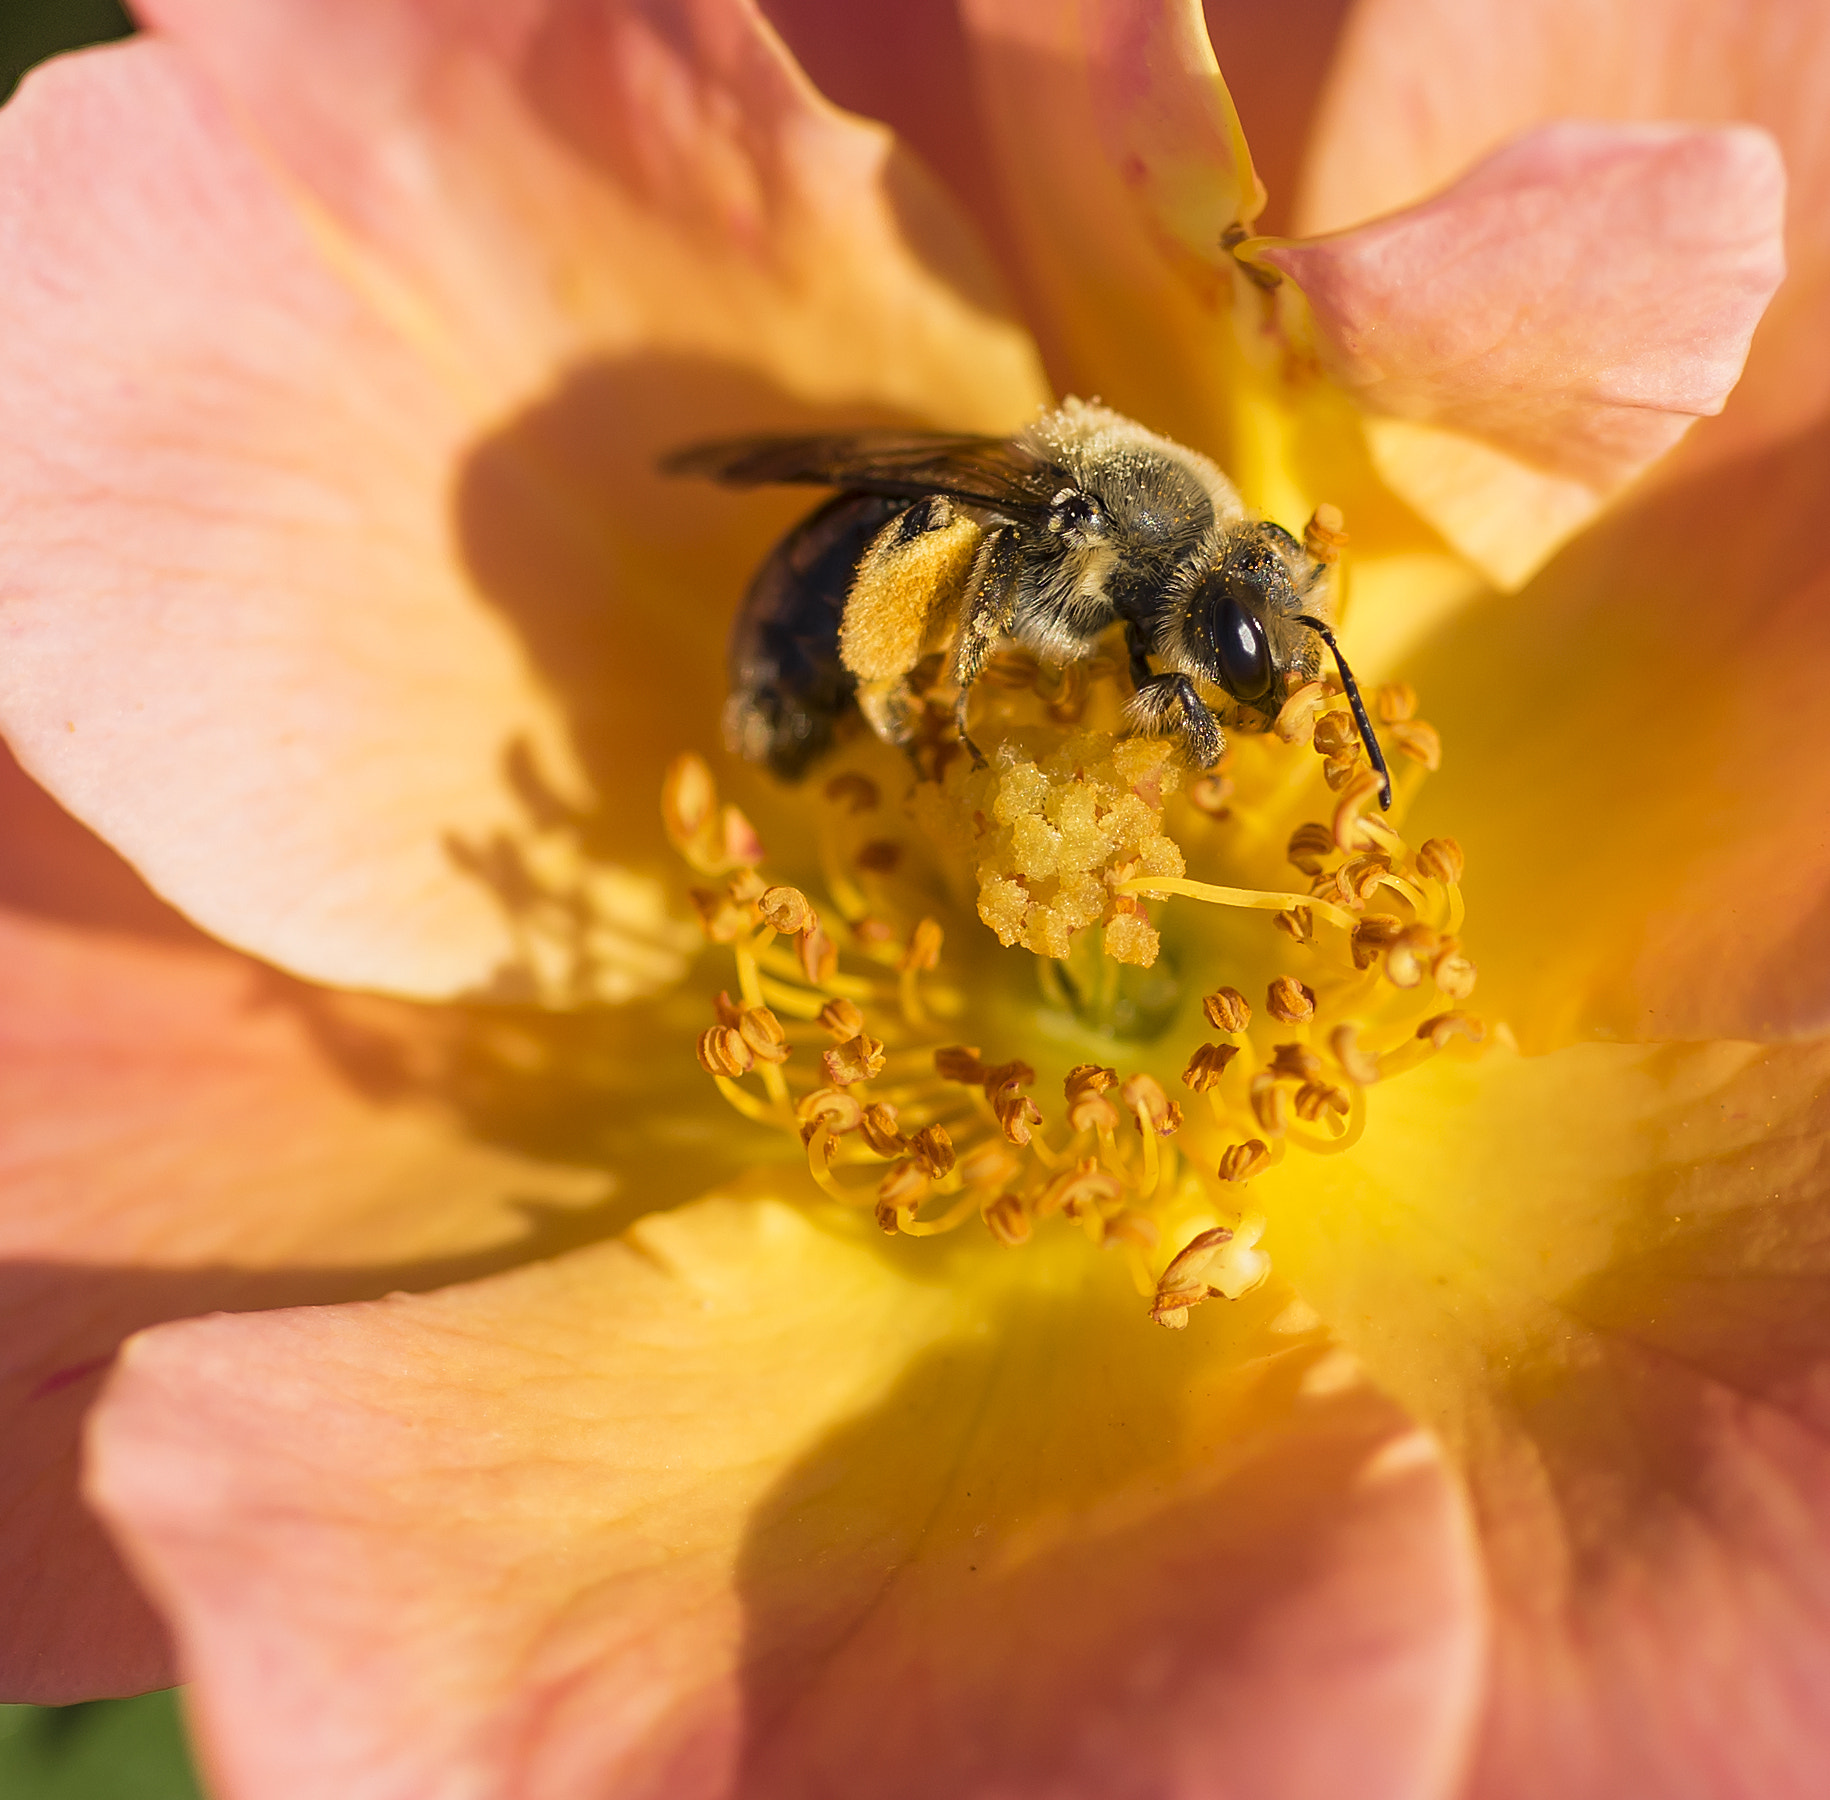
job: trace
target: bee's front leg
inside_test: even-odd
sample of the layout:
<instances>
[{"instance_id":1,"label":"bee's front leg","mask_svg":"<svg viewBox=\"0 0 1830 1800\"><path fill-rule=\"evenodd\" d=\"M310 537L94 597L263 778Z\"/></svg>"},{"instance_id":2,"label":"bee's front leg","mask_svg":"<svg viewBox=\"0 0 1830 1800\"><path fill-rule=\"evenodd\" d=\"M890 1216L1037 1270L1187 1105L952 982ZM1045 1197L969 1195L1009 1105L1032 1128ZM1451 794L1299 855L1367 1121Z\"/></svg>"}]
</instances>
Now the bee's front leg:
<instances>
[{"instance_id":1,"label":"bee's front leg","mask_svg":"<svg viewBox=\"0 0 1830 1800\"><path fill-rule=\"evenodd\" d=\"M1139 730L1156 733L1172 733L1180 738L1190 765L1201 770L1213 768L1224 750L1224 737L1218 721L1186 675L1172 674L1148 675L1138 686L1127 711L1131 723Z\"/></svg>"}]
</instances>

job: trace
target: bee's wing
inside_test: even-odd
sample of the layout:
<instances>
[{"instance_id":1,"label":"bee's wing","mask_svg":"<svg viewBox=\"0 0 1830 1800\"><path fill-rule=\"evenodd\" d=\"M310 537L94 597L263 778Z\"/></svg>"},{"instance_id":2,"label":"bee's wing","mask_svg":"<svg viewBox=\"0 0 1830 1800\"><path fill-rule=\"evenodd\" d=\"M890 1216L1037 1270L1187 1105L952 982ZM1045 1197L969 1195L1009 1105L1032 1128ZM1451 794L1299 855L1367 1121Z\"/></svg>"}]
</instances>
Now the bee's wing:
<instances>
[{"instance_id":1,"label":"bee's wing","mask_svg":"<svg viewBox=\"0 0 1830 1800\"><path fill-rule=\"evenodd\" d=\"M760 435L690 445L661 459L665 473L708 477L730 485L806 484L909 500L940 494L971 503L1021 511L1045 510L1065 480L1064 470L1005 438L951 434L870 432L800 436Z\"/></svg>"}]
</instances>

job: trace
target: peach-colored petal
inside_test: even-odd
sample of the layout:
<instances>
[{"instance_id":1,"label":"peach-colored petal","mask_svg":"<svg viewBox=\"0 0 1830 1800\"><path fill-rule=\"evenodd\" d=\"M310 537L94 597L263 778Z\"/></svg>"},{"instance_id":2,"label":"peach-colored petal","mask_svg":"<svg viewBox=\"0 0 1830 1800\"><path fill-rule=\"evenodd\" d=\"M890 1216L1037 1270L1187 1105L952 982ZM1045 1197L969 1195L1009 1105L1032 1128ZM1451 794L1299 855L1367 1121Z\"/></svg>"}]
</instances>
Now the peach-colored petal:
<instances>
[{"instance_id":1,"label":"peach-colored petal","mask_svg":"<svg viewBox=\"0 0 1830 1800\"><path fill-rule=\"evenodd\" d=\"M1830 482L1830 433L1821 428L1795 445L1655 489L1596 526L1523 591L1457 617L1410 667L1445 742L1444 768L1425 788L1417 830L1454 833L1466 848L1470 940L1482 974L1476 1000L1539 1048L1594 1034L1628 1038L1802 1037L1830 1030L1830 954L1823 925L1830 905L1830 766L1820 730L1830 678L1830 562L1818 523Z\"/></svg>"},{"instance_id":2,"label":"peach-colored petal","mask_svg":"<svg viewBox=\"0 0 1830 1800\"><path fill-rule=\"evenodd\" d=\"M1830 1045L1580 1046L1551 1056L1433 1065L1385 1088L1358 1151L1292 1182L1279 1170L1261 1181L1271 1219L1264 1238L1278 1264L1382 1379L1444 1432L1470 1471L1499 1616L1487 1719L1470 1794L1486 1800L1805 1796L1820 1792L1830 1751L1830 1211Z\"/></svg>"},{"instance_id":3,"label":"peach-colored petal","mask_svg":"<svg viewBox=\"0 0 1830 1800\"><path fill-rule=\"evenodd\" d=\"M403 7L361 7L333 31L316 9L232 8L221 20L166 8L235 90L236 113L170 45L153 41L71 60L34 76L0 122L0 209L8 267L31 272L0 297L0 460L8 634L0 712L26 765L208 929L314 976L397 991L618 998L672 978L689 943L665 917L653 794L668 753L716 733L718 644L745 570L783 506L724 506L652 472L657 451L697 432L860 408L1009 425L1041 394L1025 338L1004 320L941 200L875 130L824 108L741 4L708 0L687 17L552 6L509 44Z\"/></svg>"},{"instance_id":4,"label":"peach-colored petal","mask_svg":"<svg viewBox=\"0 0 1830 1800\"><path fill-rule=\"evenodd\" d=\"M1740 374L1755 325L1783 275L1784 173L1774 141L1759 129L1563 123L1542 127L1496 152L1438 196L1397 215L1332 237L1269 246L1259 254L1297 280L1310 304L1328 368L1370 410L1406 424L1400 434L1372 435L1374 456L1393 485L1498 581L1515 586L1620 488L1671 447L1698 417L1718 413ZM1441 433L1479 440L1474 479L1459 484L1440 466L1456 452ZM1497 479L1500 464L1524 465L1511 483Z\"/></svg>"},{"instance_id":5,"label":"peach-colored petal","mask_svg":"<svg viewBox=\"0 0 1830 1800\"><path fill-rule=\"evenodd\" d=\"M1814 0L1767 0L1742 8L1707 0L1616 0L1602 8L1581 0L1358 0L1345 30L1319 113L1296 222L1303 233L1336 231L1415 203L1449 183L1480 158L1529 127L1556 118L1751 122L1768 128L1780 144L1788 174L1787 279L1755 339L1745 378L1722 419L1698 431L1679 454L1684 463L1700 463L1799 429L1830 405L1830 355L1821 323L1830 276L1830 142L1822 131L1823 95L1830 86L1830 13Z\"/></svg>"},{"instance_id":6,"label":"peach-colored petal","mask_svg":"<svg viewBox=\"0 0 1830 1800\"><path fill-rule=\"evenodd\" d=\"M1266 1340L1264 1299L1174 1339L1150 1329L1123 1275L1076 1245L1003 1253L895 1247L780 1206L716 1201L640 1225L626 1242L437 1297L171 1328L138 1341L101 1414L91 1489L179 1625L204 1757L223 1797L476 1796L954 1796L1443 1795L1459 1766L1478 1678L1481 1621L1455 1494L1428 1444L1309 1335Z\"/></svg>"},{"instance_id":7,"label":"peach-colored petal","mask_svg":"<svg viewBox=\"0 0 1830 1800\"><path fill-rule=\"evenodd\" d=\"M190 1314L368 1295L459 1278L605 1227L591 1208L614 1187L608 1176L479 1140L453 1107L436 1105L378 1053L384 1044L320 1009L311 994L232 953L204 945L90 930L0 912L0 1291L5 1320L0 1514L5 1522L0 1607L8 1621L0 1677L10 1697L60 1701L157 1685L173 1678L164 1634L74 1495L78 1424L120 1339L148 1323Z\"/></svg>"},{"instance_id":8,"label":"peach-colored petal","mask_svg":"<svg viewBox=\"0 0 1830 1800\"><path fill-rule=\"evenodd\" d=\"M1020 273L1018 287L1058 388L1101 398L1181 441L1224 452L1228 425L1227 313L1232 294L1216 239L1231 218L1250 208L1250 173L1232 164L1231 111L1195 0L1153 0L1143 9L1101 5L1085 13L1075 0L962 0L980 103ZM1212 227L1206 255L1191 255L1186 235L1197 219Z\"/></svg>"}]
</instances>

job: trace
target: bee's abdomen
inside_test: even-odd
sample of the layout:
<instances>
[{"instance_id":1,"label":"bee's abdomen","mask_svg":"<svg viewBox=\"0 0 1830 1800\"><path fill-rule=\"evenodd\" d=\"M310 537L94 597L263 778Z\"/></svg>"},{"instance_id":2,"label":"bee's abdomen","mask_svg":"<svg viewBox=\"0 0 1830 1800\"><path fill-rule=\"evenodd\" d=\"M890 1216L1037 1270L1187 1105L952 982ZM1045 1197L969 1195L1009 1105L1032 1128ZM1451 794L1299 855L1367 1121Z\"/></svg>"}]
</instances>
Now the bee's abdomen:
<instances>
[{"instance_id":1,"label":"bee's abdomen","mask_svg":"<svg viewBox=\"0 0 1830 1800\"><path fill-rule=\"evenodd\" d=\"M798 779L830 743L835 723L854 702L857 682L840 659L840 632L847 596L859 563L882 528L909 504L906 500L845 493L822 505L782 538L753 578L733 625L728 654L731 695L726 712L726 733L733 749L789 780Z\"/></svg>"}]
</instances>

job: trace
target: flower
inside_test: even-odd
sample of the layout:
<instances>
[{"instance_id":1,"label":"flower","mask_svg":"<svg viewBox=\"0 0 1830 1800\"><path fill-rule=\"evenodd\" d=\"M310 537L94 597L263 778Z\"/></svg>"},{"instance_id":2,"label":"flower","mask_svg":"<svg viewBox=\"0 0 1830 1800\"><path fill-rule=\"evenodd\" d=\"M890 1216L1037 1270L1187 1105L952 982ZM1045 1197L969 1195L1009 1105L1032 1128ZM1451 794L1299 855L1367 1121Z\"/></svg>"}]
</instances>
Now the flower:
<instances>
[{"instance_id":1,"label":"flower","mask_svg":"<svg viewBox=\"0 0 1830 1800\"><path fill-rule=\"evenodd\" d=\"M880 62L815 5L793 33L840 91L904 125L986 227L1054 379L1221 454L1257 505L1294 524L1332 498L1354 534L1351 650L1422 692L1445 750L1389 879L1465 894L1481 1012L1534 1054L1457 1039L1361 1099L1350 1154L1270 1160L1278 1126L1334 1147L1311 1056L1361 1090L1371 1037L1237 1048L1241 1006L1205 981L1173 996L1045 1102L1018 1065L1065 1061L1076 1004L1019 987L988 932L909 927L869 992L830 995L833 1100L806 1140L711 1111L721 1079L763 1111L777 1039L741 981L767 918L799 933L802 993L830 975L800 893L712 892L740 991L718 1011L649 809L674 755L715 741L717 643L733 583L792 512L663 486L653 453L705 432L870 414L1007 430L1046 392L1037 361L944 191L880 131L829 110L743 5L258 8L160 0L155 38L46 70L0 118L0 207L10 252L0 430L8 632L0 715L24 766L228 951L188 927L23 782L10 974L21 1431L9 1581L31 1691L57 1698L162 1679L160 1629L61 1494L79 1411L124 1329L209 1308L291 1307L161 1326L133 1340L94 1418L89 1492L176 1634L206 1757L224 1793L1299 1792L1783 1792L1821 1765L1821 981L1813 949L1825 761L1812 744L1822 257L1811 117L1824 28L1778 3L1749 20L1373 0L1345 28L1279 35L1250 135L1297 236L1252 233L1257 186L1192 10L972 0ZM928 1243L901 1239L972 1152L872 1119L898 1170L884 1235L825 1156L847 1092L913 1043L951 979L981 1046L934 1065L1026 1157L1124 1129L1125 1154L1064 1171L1052 1204L1120 1247L1109 1256L1027 1202ZM1142 967L1152 931L1264 966L1264 1013L1294 1028L1327 1013L1321 911L1384 881L1350 811L1289 926L1193 924L1164 864L1106 887ZM1255 1211L1152 1246L1113 1203L1163 1185L1172 1091L1195 1109L1256 1072L1262 1130L1212 1162ZM688 761L670 789L676 837L705 866L818 868L814 804L790 805L735 769L725 814ZM1567 115L1758 119L1780 136L1793 189L1791 267L1731 407L1647 473L1684 418L1719 404L1776 274L1773 152L1749 129L1531 126ZM1276 798L1319 767L1279 738L1236 741L1236 817L1281 829L1237 854L1243 878L1294 854ZM1472 975L1439 941L1389 942L1378 982L1453 995ZM1223 57L1249 70L1272 29L1248 12L1218 20ZM870 869L887 883L970 816L956 810ZM1060 701L1017 670L1010 738ZM1113 810L1153 779L1111 747Z\"/></svg>"}]
</instances>

